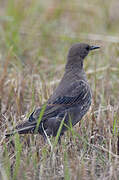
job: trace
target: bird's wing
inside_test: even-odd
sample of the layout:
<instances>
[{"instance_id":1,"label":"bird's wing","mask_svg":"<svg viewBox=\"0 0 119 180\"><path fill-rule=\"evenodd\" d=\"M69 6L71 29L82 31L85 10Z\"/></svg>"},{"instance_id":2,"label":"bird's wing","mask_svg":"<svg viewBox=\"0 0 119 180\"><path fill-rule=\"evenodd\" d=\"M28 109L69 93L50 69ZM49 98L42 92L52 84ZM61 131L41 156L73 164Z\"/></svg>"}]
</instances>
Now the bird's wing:
<instances>
[{"instance_id":1,"label":"bird's wing","mask_svg":"<svg viewBox=\"0 0 119 180\"><path fill-rule=\"evenodd\" d=\"M79 81L77 81L71 84L71 87L69 87L69 90L68 90L66 95L57 97L55 101L52 103L57 105L61 104L60 105L70 106L78 104L81 104L81 102L83 103L88 100L86 99L91 97L91 91L89 86L85 81L81 80Z\"/></svg>"},{"instance_id":2,"label":"bird's wing","mask_svg":"<svg viewBox=\"0 0 119 180\"><path fill-rule=\"evenodd\" d=\"M48 125L52 126L54 123L54 127L57 123L58 122L59 124L59 120L57 121L54 120L58 118L57 117L62 120L62 119L68 111L69 112L73 112L75 115L75 110L76 112L78 108L78 111L81 117L83 116L88 109L91 103L91 91L89 85L85 82L81 80L73 83L68 87L67 94L62 95L62 94L55 99L54 101L49 104L47 104L46 108L42 117L42 123L43 121L45 122L46 130L47 128L48 130L52 127L47 127ZM14 132L17 132L21 134L30 133L34 132L38 119L42 110L42 108L37 108L30 116L28 120L16 126L16 131ZM13 132L6 134L6 136L9 136L15 133ZM42 130L39 125L39 132L43 131ZM74 122L77 122L75 119L73 124L77 124ZM47 120L45 121L43 120Z\"/></svg>"},{"instance_id":3,"label":"bird's wing","mask_svg":"<svg viewBox=\"0 0 119 180\"><path fill-rule=\"evenodd\" d=\"M91 103L91 91L89 86L85 81L81 80L79 81L74 82L68 87L67 94L62 95L57 97L53 102L51 102L47 105L44 113L42 119L46 119L54 117L58 115L61 111L65 111L65 110L77 105L82 107L86 105L86 103ZM38 118L42 108L38 108L33 112L29 118L29 121L33 122L37 121Z\"/></svg>"},{"instance_id":4,"label":"bird's wing","mask_svg":"<svg viewBox=\"0 0 119 180\"><path fill-rule=\"evenodd\" d=\"M89 85L85 82L81 80L73 83L68 87L67 94L62 95L62 94L55 99L54 101L49 104L47 104L46 108L42 117L42 122L44 121L45 122L45 130L46 128L48 131L50 130L52 125L56 126L57 123L59 123L60 119L62 120L66 113L70 112L77 113L77 109L81 117L83 116L88 109L91 103L91 93ZM42 110L42 108L38 108L31 114L28 120L15 127L16 131L10 132L12 133L7 133L6 136L9 136L17 132L21 134L29 133L33 133L37 123L39 117ZM39 132L42 133L42 128L43 127L39 126ZM76 124L77 120L74 119L73 125L74 124ZM58 121L56 120L57 118L58 116ZM47 126L51 125L50 126L50 127Z\"/></svg>"}]
</instances>

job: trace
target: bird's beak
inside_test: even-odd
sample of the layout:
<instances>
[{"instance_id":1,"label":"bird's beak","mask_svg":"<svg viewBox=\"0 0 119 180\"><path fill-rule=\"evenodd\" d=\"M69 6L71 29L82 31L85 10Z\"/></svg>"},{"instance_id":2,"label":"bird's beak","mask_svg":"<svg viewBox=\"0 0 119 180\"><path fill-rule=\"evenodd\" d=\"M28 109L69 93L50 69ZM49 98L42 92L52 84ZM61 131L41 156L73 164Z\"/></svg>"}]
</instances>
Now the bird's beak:
<instances>
[{"instance_id":1,"label":"bird's beak","mask_svg":"<svg viewBox=\"0 0 119 180\"><path fill-rule=\"evenodd\" d=\"M90 46L90 50L94 50L100 48L99 46Z\"/></svg>"}]
</instances>

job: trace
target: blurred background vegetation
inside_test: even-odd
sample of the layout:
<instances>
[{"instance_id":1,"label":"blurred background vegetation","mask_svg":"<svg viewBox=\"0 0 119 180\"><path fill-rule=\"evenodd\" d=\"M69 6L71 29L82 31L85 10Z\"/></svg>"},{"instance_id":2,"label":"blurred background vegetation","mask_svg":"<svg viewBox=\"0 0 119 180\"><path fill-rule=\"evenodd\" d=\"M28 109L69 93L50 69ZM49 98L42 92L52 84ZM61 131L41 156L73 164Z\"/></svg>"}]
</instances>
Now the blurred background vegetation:
<instances>
[{"instance_id":1,"label":"blurred background vegetation","mask_svg":"<svg viewBox=\"0 0 119 180\"><path fill-rule=\"evenodd\" d=\"M86 0L88 1L80 0L49 0L1 0L0 3L0 99L1 149L1 158L2 162L0 167L1 177L4 179L10 177L14 179L35 179L36 174L39 172L39 180L42 174L44 174L44 179L49 177L67 179L80 179L79 176L83 179L107 179L105 178L115 179L119 177L119 165L117 161L119 152L118 128L119 126L119 112L118 108L119 100L119 0ZM64 71L64 67L66 60L68 50L71 45L77 42L83 42L101 46L101 50L90 54L85 62L85 68L93 93L93 104L92 112L82 120L82 124L74 130L78 132L79 136L76 136L72 141L72 132L70 137L67 133L63 139L63 145L61 145L59 151L55 149L58 155L55 154L55 165L48 163L51 159L50 146L45 145L41 137L37 136L24 137L24 139L14 138L6 141L3 137L6 129L10 129L19 121L23 118L28 116L36 106L39 106L48 99L54 89L61 78ZM40 163L40 170L36 173L37 163ZM21 143L24 148L21 149ZM10 144L14 144L12 148ZM72 153L75 153L74 158Z\"/></svg>"}]
</instances>

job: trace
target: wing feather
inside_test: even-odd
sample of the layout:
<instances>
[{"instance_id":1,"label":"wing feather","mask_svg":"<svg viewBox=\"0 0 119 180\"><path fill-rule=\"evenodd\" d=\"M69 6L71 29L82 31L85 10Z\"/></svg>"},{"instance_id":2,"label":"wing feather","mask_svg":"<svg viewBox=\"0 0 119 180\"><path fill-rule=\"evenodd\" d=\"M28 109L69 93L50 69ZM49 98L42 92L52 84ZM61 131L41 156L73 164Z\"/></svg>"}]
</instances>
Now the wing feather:
<instances>
[{"instance_id":1,"label":"wing feather","mask_svg":"<svg viewBox=\"0 0 119 180\"><path fill-rule=\"evenodd\" d=\"M82 81L78 81L71 84L71 87L69 85L69 90L71 89L71 91L67 92L67 94L62 96L62 95L57 97L54 101L49 103L46 108L44 114L42 118L42 120L50 118L57 116L60 112L67 111L65 110L69 109L74 106L82 106L80 107L85 108L86 106L91 104L91 91L89 86L85 81L81 80ZM29 118L29 121L37 121L38 118L42 108L38 108L33 112ZM74 88L74 89L72 88L73 86Z\"/></svg>"}]
</instances>

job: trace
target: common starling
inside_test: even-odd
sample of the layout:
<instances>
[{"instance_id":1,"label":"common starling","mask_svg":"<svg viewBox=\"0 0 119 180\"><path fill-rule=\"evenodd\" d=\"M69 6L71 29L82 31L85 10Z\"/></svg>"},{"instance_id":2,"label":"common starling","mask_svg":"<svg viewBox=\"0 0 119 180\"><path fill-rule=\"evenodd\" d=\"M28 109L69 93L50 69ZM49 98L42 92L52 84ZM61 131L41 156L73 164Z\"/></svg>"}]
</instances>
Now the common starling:
<instances>
[{"instance_id":1,"label":"common starling","mask_svg":"<svg viewBox=\"0 0 119 180\"><path fill-rule=\"evenodd\" d=\"M60 83L48 100L41 120L39 124L37 123L42 110L43 105L41 108L37 108L30 116L27 121L24 122L16 126L15 130L11 132L6 134L6 136L8 136L12 135L16 132L20 134L28 134L35 133L35 131L38 124L37 132L44 136L49 135L56 136L62 120L64 120L64 123L62 127L60 135L63 135L69 125L72 123L72 127L73 126L79 122L89 109L91 105L92 95L90 87L87 81L86 75L84 71L83 64L84 59L92 49L93 50L100 48L97 46L91 46L87 44L82 43L78 43L73 45L72 46L68 53L66 66L65 67L65 72Z\"/></svg>"}]
</instances>

